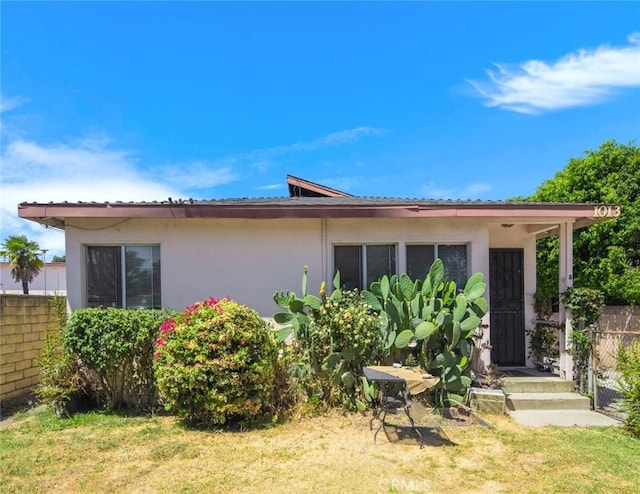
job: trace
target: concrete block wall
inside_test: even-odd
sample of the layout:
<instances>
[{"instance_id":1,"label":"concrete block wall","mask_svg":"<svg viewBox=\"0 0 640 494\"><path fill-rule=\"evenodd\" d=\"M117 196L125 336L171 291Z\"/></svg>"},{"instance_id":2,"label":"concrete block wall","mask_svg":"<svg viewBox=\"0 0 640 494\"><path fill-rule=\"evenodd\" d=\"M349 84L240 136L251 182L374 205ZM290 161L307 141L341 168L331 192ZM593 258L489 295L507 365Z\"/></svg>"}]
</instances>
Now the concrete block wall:
<instances>
[{"instance_id":1,"label":"concrete block wall","mask_svg":"<svg viewBox=\"0 0 640 494\"><path fill-rule=\"evenodd\" d=\"M600 330L607 331L630 332L640 332L640 307L628 306L608 306L604 308L603 313L597 325Z\"/></svg>"},{"instance_id":2,"label":"concrete block wall","mask_svg":"<svg viewBox=\"0 0 640 494\"><path fill-rule=\"evenodd\" d=\"M22 395L30 391L39 381L39 370L37 361L43 347L46 329L57 325L55 308L51 296L1 294L0 299L0 401L8 400Z\"/></svg>"}]
</instances>

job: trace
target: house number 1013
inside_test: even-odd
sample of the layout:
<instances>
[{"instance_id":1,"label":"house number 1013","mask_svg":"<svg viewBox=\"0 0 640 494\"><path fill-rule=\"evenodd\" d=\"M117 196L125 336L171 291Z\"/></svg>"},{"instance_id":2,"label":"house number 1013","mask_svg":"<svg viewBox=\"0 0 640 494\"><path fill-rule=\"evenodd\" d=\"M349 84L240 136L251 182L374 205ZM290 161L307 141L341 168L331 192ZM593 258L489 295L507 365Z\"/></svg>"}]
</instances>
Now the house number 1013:
<instances>
[{"instance_id":1,"label":"house number 1013","mask_svg":"<svg viewBox=\"0 0 640 494\"><path fill-rule=\"evenodd\" d=\"M616 218L620 216L621 209L620 206L607 206L601 205L603 206L594 206L594 212L593 217L598 218L611 217Z\"/></svg>"}]
</instances>

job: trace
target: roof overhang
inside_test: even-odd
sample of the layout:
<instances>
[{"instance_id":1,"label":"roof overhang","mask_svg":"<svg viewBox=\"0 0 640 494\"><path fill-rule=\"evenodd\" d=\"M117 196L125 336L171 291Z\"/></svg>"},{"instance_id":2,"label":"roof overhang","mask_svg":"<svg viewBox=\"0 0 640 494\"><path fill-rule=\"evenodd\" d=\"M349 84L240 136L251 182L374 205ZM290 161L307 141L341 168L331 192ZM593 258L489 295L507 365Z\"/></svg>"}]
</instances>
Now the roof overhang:
<instances>
[{"instance_id":1,"label":"roof overhang","mask_svg":"<svg viewBox=\"0 0 640 494\"><path fill-rule=\"evenodd\" d=\"M326 198L289 198L270 200L187 201L152 203L23 203L18 206L18 216L44 225L63 229L73 225L73 219L109 219L144 218L167 219L195 218L264 219L289 218L481 218L504 225L520 224L525 226L529 234L539 238L554 234L560 223L572 223L575 230L616 217L619 213L619 207L599 204L518 203L391 200L368 198Z\"/></svg>"}]
</instances>

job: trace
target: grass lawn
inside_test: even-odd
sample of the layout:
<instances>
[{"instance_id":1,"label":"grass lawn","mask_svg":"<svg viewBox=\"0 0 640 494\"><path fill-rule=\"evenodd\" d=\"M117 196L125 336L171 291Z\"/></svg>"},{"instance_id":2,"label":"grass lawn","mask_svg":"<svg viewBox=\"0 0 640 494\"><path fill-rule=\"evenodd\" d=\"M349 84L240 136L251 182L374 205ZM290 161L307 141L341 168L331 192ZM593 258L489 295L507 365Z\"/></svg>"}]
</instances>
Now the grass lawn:
<instances>
[{"instance_id":1,"label":"grass lawn","mask_svg":"<svg viewBox=\"0 0 640 494\"><path fill-rule=\"evenodd\" d=\"M390 443L381 431L375 445L367 416L332 414L266 429L244 432L225 432L186 430L172 417L133 418L99 413L88 414L60 420L44 409L21 415L0 429L0 492L53 492L229 493L240 492L299 493L389 492L478 493L637 493L640 468L640 441L626 436L620 428L525 428L502 416L487 416L495 428L473 427L447 429L446 434L453 444L420 448L413 441Z\"/></svg>"}]
</instances>

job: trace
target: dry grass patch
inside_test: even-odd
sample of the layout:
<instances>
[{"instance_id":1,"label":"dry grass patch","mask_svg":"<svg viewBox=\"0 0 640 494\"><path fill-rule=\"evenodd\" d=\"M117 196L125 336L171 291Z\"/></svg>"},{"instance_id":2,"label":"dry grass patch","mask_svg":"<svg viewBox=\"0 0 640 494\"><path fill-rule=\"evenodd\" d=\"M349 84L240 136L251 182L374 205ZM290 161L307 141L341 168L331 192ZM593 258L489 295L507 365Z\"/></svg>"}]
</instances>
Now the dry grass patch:
<instances>
[{"instance_id":1,"label":"dry grass patch","mask_svg":"<svg viewBox=\"0 0 640 494\"><path fill-rule=\"evenodd\" d=\"M477 427L445 429L451 445L418 447L415 441L390 443L381 431L374 445L368 416L335 414L303 420L264 430L233 432L186 430L172 417L133 418L93 413L60 421L45 410L0 429L0 488L1 492L138 492L142 493L259 492L279 493L302 492L334 493L350 492L604 492L634 493L637 483L637 459L640 455L640 441L628 437L616 428L525 428L504 417L491 417L494 428Z\"/></svg>"}]
</instances>

